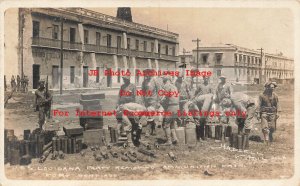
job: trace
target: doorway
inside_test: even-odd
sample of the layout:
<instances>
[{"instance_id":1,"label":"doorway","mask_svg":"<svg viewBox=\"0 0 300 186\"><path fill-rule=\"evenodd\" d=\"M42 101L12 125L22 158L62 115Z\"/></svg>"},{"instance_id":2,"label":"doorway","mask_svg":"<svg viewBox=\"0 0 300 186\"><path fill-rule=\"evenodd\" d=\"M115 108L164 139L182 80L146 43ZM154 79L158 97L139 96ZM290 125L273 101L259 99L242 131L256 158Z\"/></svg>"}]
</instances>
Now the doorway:
<instances>
[{"instance_id":1,"label":"doorway","mask_svg":"<svg viewBox=\"0 0 300 186\"><path fill-rule=\"evenodd\" d=\"M108 75L107 76L107 87L111 87L112 85L112 76ZM111 68L107 68L107 71L111 71Z\"/></svg>"},{"instance_id":2,"label":"doorway","mask_svg":"<svg viewBox=\"0 0 300 186\"><path fill-rule=\"evenodd\" d=\"M60 78L59 71L59 66L55 65L53 65L52 68L52 87L54 88L58 88L59 84L59 76Z\"/></svg>"},{"instance_id":3,"label":"doorway","mask_svg":"<svg viewBox=\"0 0 300 186\"><path fill-rule=\"evenodd\" d=\"M34 64L32 68L33 68L33 74L32 72L33 76L33 89L37 89L38 87L39 82L40 78L40 65Z\"/></svg>"},{"instance_id":4,"label":"doorway","mask_svg":"<svg viewBox=\"0 0 300 186\"><path fill-rule=\"evenodd\" d=\"M88 66L83 66L83 87L87 87L88 85Z\"/></svg>"}]
</instances>

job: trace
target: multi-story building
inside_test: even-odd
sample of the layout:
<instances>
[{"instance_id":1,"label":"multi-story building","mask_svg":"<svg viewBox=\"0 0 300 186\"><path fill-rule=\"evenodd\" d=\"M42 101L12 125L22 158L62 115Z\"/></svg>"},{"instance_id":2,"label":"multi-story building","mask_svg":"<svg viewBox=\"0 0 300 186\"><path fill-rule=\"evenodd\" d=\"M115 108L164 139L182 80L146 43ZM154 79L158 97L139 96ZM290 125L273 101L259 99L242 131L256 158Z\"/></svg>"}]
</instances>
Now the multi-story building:
<instances>
[{"instance_id":1,"label":"multi-story building","mask_svg":"<svg viewBox=\"0 0 300 186\"><path fill-rule=\"evenodd\" d=\"M135 75L137 71L145 68L164 69L175 70L178 59L178 34L168 31L128 21L86 9L80 8L31 8L31 9L19 9L19 55L19 74L23 73L29 77L30 83L30 87L37 88L39 79L44 79L48 76L50 88L58 88L60 85L60 78L61 74L60 65L60 55L62 51L63 57L63 88L98 87L106 87L119 86L122 82L121 76L108 76L104 74L104 70L110 70L117 71L128 70L132 73L131 81L139 85L142 81L141 77ZM93 76L88 75L90 70L98 70L99 75Z\"/></svg>"},{"instance_id":2,"label":"multi-story building","mask_svg":"<svg viewBox=\"0 0 300 186\"><path fill-rule=\"evenodd\" d=\"M263 83L270 80L275 81L279 83L289 82L293 82L294 76L293 72L294 70L294 60L283 56L282 54L273 54L265 53L259 50L254 50L241 47L231 44L206 44L201 46L197 49L193 50L193 57L180 55L179 59L182 62L184 57L186 62L189 61L188 65L196 67L197 65L197 52L198 54L198 63L200 70L212 71L213 76L211 79L212 82L218 82L218 77L222 75L226 76L228 81L240 83L244 84L257 83L255 84Z\"/></svg>"}]
</instances>

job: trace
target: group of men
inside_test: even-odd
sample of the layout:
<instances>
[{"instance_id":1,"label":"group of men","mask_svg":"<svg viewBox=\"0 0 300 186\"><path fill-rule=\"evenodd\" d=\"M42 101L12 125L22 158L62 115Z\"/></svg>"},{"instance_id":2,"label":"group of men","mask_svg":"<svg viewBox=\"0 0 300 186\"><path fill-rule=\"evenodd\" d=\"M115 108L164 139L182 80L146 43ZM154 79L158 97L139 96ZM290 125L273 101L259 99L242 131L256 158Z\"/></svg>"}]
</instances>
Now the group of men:
<instances>
[{"instance_id":1,"label":"group of men","mask_svg":"<svg viewBox=\"0 0 300 186\"><path fill-rule=\"evenodd\" d=\"M212 111L219 112L218 118L220 123L228 123L230 115L226 114L234 112L245 113L240 115L235 115L236 119L235 121L238 126L238 132L248 134L250 133L252 126L251 120L256 116L261 120L262 126L262 132L266 143L273 140L272 134L275 131L278 107L278 96L273 92L277 84L274 82L269 82L265 84L265 91L259 95L259 99L258 106L251 97L241 92L233 92L232 86L226 82L226 76L219 76L220 81L214 91L209 81L209 77L203 75L203 83L196 85L193 76L185 77L181 73L173 84L171 75L157 76L151 76L145 75L142 83L141 90L146 95L138 97L136 93L137 87L130 82L130 76L122 76L124 83L120 88L117 106L117 117L120 134L124 134L132 128L138 129L141 133L142 128L146 128L145 137L156 134L155 130L156 126L163 128L166 139L165 145L169 145L176 144L178 140L175 131L176 126L184 126L191 121L196 124L197 140L205 140L204 135L204 129L207 122L211 117L210 114L178 116L178 112L189 112L193 111L204 113ZM147 115L129 116L123 113L143 112L153 112L151 111L162 112L166 111L172 114L155 116ZM180 96L162 96L157 93L161 90L168 92L178 91ZM152 74L153 69L146 69L143 74ZM198 71L194 67L191 71Z\"/></svg>"},{"instance_id":2,"label":"group of men","mask_svg":"<svg viewBox=\"0 0 300 186\"><path fill-rule=\"evenodd\" d=\"M17 76L16 80L14 76L15 75L12 75L10 83L11 87L11 89L14 93L14 91L21 92L28 92L28 85L29 81L28 77L24 75L22 78L18 75ZM5 91L7 90L6 77L5 75L4 77L4 85Z\"/></svg>"}]
</instances>

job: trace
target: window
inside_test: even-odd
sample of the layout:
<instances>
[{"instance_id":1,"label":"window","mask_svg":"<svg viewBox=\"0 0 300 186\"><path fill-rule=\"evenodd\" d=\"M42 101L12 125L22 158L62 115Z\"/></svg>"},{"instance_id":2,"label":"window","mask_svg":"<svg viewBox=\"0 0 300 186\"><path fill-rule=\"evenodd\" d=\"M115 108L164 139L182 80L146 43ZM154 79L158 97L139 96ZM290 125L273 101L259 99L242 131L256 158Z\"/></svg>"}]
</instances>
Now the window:
<instances>
[{"instance_id":1,"label":"window","mask_svg":"<svg viewBox=\"0 0 300 186\"><path fill-rule=\"evenodd\" d=\"M101 33L100 32L96 32L96 45L99 46L100 46L101 42Z\"/></svg>"},{"instance_id":2,"label":"window","mask_svg":"<svg viewBox=\"0 0 300 186\"><path fill-rule=\"evenodd\" d=\"M58 39L58 35L59 29L58 25L53 25L52 34L52 39L56 39L57 40Z\"/></svg>"},{"instance_id":3,"label":"window","mask_svg":"<svg viewBox=\"0 0 300 186\"><path fill-rule=\"evenodd\" d=\"M168 55L168 45L166 45L165 52L166 55Z\"/></svg>"},{"instance_id":4,"label":"window","mask_svg":"<svg viewBox=\"0 0 300 186\"><path fill-rule=\"evenodd\" d=\"M40 25L40 22L36 21L33 21L33 36L34 38L39 37L39 31L40 27L39 29Z\"/></svg>"},{"instance_id":5,"label":"window","mask_svg":"<svg viewBox=\"0 0 300 186\"><path fill-rule=\"evenodd\" d=\"M172 49L172 55L175 56L175 46L173 46Z\"/></svg>"},{"instance_id":6,"label":"window","mask_svg":"<svg viewBox=\"0 0 300 186\"><path fill-rule=\"evenodd\" d=\"M96 77L96 83L99 83L100 69L100 67L96 67L97 73L98 75Z\"/></svg>"},{"instance_id":7,"label":"window","mask_svg":"<svg viewBox=\"0 0 300 186\"><path fill-rule=\"evenodd\" d=\"M138 52L139 48L139 40L136 39L135 44L135 48Z\"/></svg>"},{"instance_id":8,"label":"window","mask_svg":"<svg viewBox=\"0 0 300 186\"><path fill-rule=\"evenodd\" d=\"M221 64L221 62L223 54L221 53L217 53L215 54L216 56L216 64Z\"/></svg>"},{"instance_id":9,"label":"window","mask_svg":"<svg viewBox=\"0 0 300 186\"><path fill-rule=\"evenodd\" d=\"M117 36L117 49L120 49L121 47L121 36Z\"/></svg>"},{"instance_id":10,"label":"window","mask_svg":"<svg viewBox=\"0 0 300 186\"><path fill-rule=\"evenodd\" d=\"M217 71L217 76L221 76L222 74L220 69L218 70Z\"/></svg>"},{"instance_id":11,"label":"window","mask_svg":"<svg viewBox=\"0 0 300 186\"><path fill-rule=\"evenodd\" d=\"M143 44L143 51L147 52L147 41L144 41Z\"/></svg>"},{"instance_id":12,"label":"window","mask_svg":"<svg viewBox=\"0 0 300 186\"><path fill-rule=\"evenodd\" d=\"M185 57L181 57L181 62L184 63L185 63Z\"/></svg>"},{"instance_id":13,"label":"window","mask_svg":"<svg viewBox=\"0 0 300 186\"><path fill-rule=\"evenodd\" d=\"M154 50L154 44L155 43L151 42L151 51L153 54Z\"/></svg>"},{"instance_id":14,"label":"window","mask_svg":"<svg viewBox=\"0 0 300 186\"><path fill-rule=\"evenodd\" d=\"M76 35L75 28L70 28L70 41L71 43L75 43L75 39Z\"/></svg>"},{"instance_id":15,"label":"window","mask_svg":"<svg viewBox=\"0 0 300 186\"><path fill-rule=\"evenodd\" d=\"M127 49L130 49L130 44L131 46L130 42L130 38L127 38Z\"/></svg>"},{"instance_id":16,"label":"window","mask_svg":"<svg viewBox=\"0 0 300 186\"><path fill-rule=\"evenodd\" d=\"M84 44L88 44L89 42L89 31L88 30L84 30Z\"/></svg>"},{"instance_id":17,"label":"window","mask_svg":"<svg viewBox=\"0 0 300 186\"><path fill-rule=\"evenodd\" d=\"M109 34L107 34L107 47L111 47L111 35Z\"/></svg>"},{"instance_id":18,"label":"window","mask_svg":"<svg viewBox=\"0 0 300 186\"><path fill-rule=\"evenodd\" d=\"M208 54L202 54L201 59L202 57L202 62L203 64L207 64L208 60Z\"/></svg>"},{"instance_id":19,"label":"window","mask_svg":"<svg viewBox=\"0 0 300 186\"><path fill-rule=\"evenodd\" d=\"M242 55L240 53L239 58L239 62L243 61L242 60Z\"/></svg>"},{"instance_id":20,"label":"window","mask_svg":"<svg viewBox=\"0 0 300 186\"><path fill-rule=\"evenodd\" d=\"M158 54L162 53L161 52L161 44L158 44Z\"/></svg>"},{"instance_id":21,"label":"window","mask_svg":"<svg viewBox=\"0 0 300 186\"><path fill-rule=\"evenodd\" d=\"M75 67L74 66L70 66L70 83L74 83L75 75Z\"/></svg>"},{"instance_id":22,"label":"window","mask_svg":"<svg viewBox=\"0 0 300 186\"><path fill-rule=\"evenodd\" d=\"M234 54L234 57L236 63L237 61L237 54Z\"/></svg>"}]
</instances>

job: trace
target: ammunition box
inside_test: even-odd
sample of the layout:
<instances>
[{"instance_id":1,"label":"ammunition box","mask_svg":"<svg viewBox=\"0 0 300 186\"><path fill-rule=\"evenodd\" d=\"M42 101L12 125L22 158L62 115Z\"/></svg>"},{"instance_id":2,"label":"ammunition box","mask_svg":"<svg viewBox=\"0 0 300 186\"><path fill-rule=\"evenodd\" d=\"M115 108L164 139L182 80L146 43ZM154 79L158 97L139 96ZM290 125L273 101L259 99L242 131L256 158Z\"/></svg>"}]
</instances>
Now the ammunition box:
<instances>
[{"instance_id":1,"label":"ammunition box","mask_svg":"<svg viewBox=\"0 0 300 186\"><path fill-rule=\"evenodd\" d=\"M185 127L185 140L186 144L190 145L198 143L197 142L196 127L196 125L194 125L191 123Z\"/></svg>"},{"instance_id":2,"label":"ammunition box","mask_svg":"<svg viewBox=\"0 0 300 186\"><path fill-rule=\"evenodd\" d=\"M95 93L97 94L93 93L94 94L88 93L84 93L86 94L81 94L80 98L82 99L80 100L94 100L105 99L105 94L103 93Z\"/></svg>"},{"instance_id":3,"label":"ammunition box","mask_svg":"<svg viewBox=\"0 0 300 186\"><path fill-rule=\"evenodd\" d=\"M105 138L105 136L104 129L94 129L92 130L87 130L83 132L83 142L88 145L93 145L91 144L102 146L104 146L103 138Z\"/></svg>"},{"instance_id":4,"label":"ammunition box","mask_svg":"<svg viewBox=\"0 0 300 186\"><path fill-rule=\"evenodd\" d=\"M178 127L176 130L176 135L178 140L178 144L180 145L184 145L185 143L185 128L183 127Z\"/></svg>"},{"instance_id":5,"label":"ammunition box","mask_svg":"<svg viewBox=\"0 0 300 186\"><path fill-rule=\"evenodd\" d=\"M83 127L79 126L81 125L76 126L72 125L73 126L68 125L63 127L63 131L64 131L66 136L71 137L81 136L83 133Z\"/></svg>"}]
</instances>

